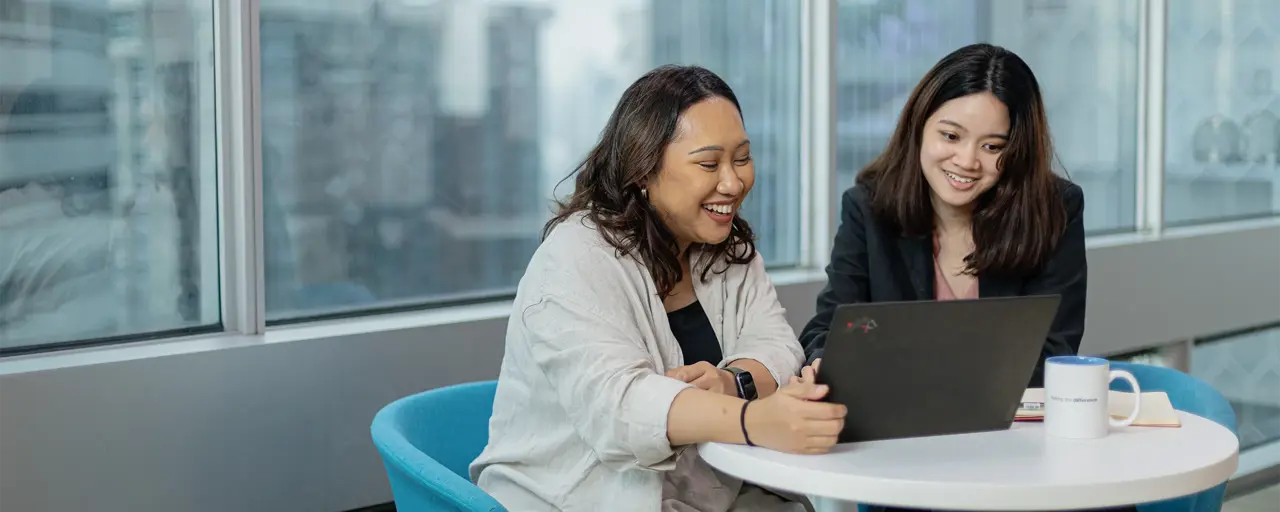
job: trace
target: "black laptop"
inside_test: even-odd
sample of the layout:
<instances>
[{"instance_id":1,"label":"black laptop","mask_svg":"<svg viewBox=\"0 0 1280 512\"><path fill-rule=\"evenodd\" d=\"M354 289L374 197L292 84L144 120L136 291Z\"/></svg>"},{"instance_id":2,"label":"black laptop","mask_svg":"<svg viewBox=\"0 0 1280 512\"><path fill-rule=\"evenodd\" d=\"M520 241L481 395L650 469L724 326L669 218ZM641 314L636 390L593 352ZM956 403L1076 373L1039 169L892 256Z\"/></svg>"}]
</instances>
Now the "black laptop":
<instances>
[{"instance_id":1,"label":"black laptop","mask_svg":"<svg viewBox=\"0 0 1280 512\"><path fill-rule=\"evenodd\" d=\"M816 381L831 387L826 401L846 404L848 411L839 443L966 433L1006 429L1012 425L1023 394L1037 363L1061 297L1056 295L926 301L848 304L836 308Z\"/></svg>"}]
</instances>

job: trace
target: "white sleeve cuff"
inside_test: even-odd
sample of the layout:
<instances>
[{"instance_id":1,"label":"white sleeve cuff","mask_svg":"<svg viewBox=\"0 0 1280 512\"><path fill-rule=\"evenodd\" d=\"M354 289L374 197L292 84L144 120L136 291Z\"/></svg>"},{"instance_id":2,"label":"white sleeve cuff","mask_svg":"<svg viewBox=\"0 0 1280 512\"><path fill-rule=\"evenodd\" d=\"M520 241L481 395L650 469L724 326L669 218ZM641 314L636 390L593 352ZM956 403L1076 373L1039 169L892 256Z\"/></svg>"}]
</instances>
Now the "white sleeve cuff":
<instances>
[{"instance_id":1,"label":"white sleeve cuff","mask_svg":"<svg viewBox=\"0 0 1280 512\"><path fill-rule=\"evenodd\" d=\"M669 441L667 430L669 411L676 396L685 389L694 386L676 379L649 373L636 382L623 405L626 425L626 437L632 447L640 466L662 471L675 469L675 453Z\"/></svg>"}]
</instances>

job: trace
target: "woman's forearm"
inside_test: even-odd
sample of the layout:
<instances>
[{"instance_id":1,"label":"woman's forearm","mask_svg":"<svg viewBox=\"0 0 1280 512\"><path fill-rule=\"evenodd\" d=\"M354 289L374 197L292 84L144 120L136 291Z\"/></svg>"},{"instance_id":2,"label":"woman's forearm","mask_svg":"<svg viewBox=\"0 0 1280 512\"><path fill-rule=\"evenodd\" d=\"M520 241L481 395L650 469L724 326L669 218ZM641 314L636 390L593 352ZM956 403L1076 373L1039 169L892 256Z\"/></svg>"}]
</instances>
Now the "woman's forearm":
<instances>
[{"instance_id":1,"label":"woman's forearm","mask_svg":"<svg viewBox=\"0 0 1280 512\"><path fill-rule=\"evenodd\" d=\"M695 388L687 388L676 395L668 412L667 427L668 441L673 447L706 442L735 443L744 443L741 422L741 416L744 400L722 394Z\"/></svg>"},{"instance_id":2,"label":"woman's forearm","mask_svg":"<svg viewBox=\"0 0 1280 512\"><path fill-rule=\"evenodd\" d=\"M729 363L727 366L739 368L750 372L759 398L763 398L769 396L777 390L779 385L770 371L761 363L753 359L738 359Z\"/></svg>"}]
</instances>

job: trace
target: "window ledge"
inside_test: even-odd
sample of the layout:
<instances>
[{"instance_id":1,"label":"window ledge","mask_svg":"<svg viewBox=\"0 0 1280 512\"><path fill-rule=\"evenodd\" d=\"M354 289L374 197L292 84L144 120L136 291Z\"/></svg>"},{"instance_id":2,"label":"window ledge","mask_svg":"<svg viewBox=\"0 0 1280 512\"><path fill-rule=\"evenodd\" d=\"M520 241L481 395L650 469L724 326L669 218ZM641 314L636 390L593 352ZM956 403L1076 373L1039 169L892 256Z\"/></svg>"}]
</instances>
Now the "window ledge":
<instances>
[{"instance_id":1,"label":"window ledge","mask_svg":"<svg viewBox=\"0 0 1280 512\"><path fill-rule=\"evenodd\" d=\"M358 335L368 333L415 329L435 326L505 319L510 314L513 302L508 299L478 304L455 306L388 314L336 319L270 328L264 335L249 335L230 333L218 333L179 338L167 338L133 343L12 357L0 360L0 376L161 357L174 356L268 344L286 343L316 339ZM825 281L826 276L821 270L807 268L788 268L769 272L775 287L805 285Z\"/></svg>"},{"instance_id":2,"label":"window ledge","mask_svg":"<svg viewBox=\"0 0 1280 512\"><path fill-rule=\"evenodd\" d=\"M88 347L64 351L0 358L0 376L137 360L145 358L187 355L224 349L258 346L262 344L298 342L309 339L343 337L360 334L424 328L441 325L473 323L480 321L503 319L511 313L512 300L502 300L471 305L433 308L392 314L351 317L271 328L268 333L259 335L226 333L204 334L181 338L165 338L101 347ZM1166 230L1162 233L1120 233L1087 238L1087 246L1090 250L1221 234L1280 227L1280 215L1273 218L1229 221ZM826 283L827 274L815 265L805 268L787 268L768 271L774 284L779 288Z\"/></svg>"},{"instance_id":3,"label":"window ledge","mask_svg":"<svg viewBox=\"0 0 1280 512\"><path fill-rule=\"evenodd\" d=\"M123 344L47 353L37 353L0 359L0 376L196 353L261 345L400 330L503 319L511 313L512 301L508 299L493 302L348 318L341 318L272 328L263 335L224 333L207 334L178 338L166 338ZM1159 235L1148 233L1126 233L1087 238L1087 248L1094 249L1276 227L1280 225L1280 216L1259 219L1227 222L1170 229ZM803 286L826 282L825 272L820 267L799 267L773 270L769 274L776 287Z\"/></svg>"},{"instance_id":4,"label":"window ledge","mask_svg":"<svg viewBox=\"0 0 1280 512\"><path fill-rule=\"evenodd\" d=\"M144 359L197 353L256 345L262 343L261 337L224 332L177 338L167 338L123 344L8 357L0 360L0 377L9 375L131 361Z\"/></svg>"},{"instance_id":5,"label":"window ledge","mask_svg":"<svg viewBox=\"0 0 1280 512\"><path fill-rule=\"evenodd\" d=\"M1280 227L1280 216L1244 220L1239 220L1170 228L1159 234L1147 232L1133 232L1091 236L1086 238L1086 245L1088 249L1094 249L1146 243L1168 240L1180 239L1269 228Z\"/></svg>"}]
</instances>

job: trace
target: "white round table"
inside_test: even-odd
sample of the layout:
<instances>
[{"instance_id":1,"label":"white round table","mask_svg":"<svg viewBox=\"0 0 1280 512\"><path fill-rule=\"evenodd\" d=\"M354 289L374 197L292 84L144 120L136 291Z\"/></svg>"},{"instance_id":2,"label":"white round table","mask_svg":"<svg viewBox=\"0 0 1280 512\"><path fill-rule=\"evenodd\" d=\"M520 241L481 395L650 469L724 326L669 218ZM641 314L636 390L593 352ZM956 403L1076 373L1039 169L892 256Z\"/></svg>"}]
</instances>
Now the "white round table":
<instances>
[{"instance_id":1,"label":"white round table","mask_svg":"<svg viewBox=\"0 0 1280 512\"><path fill-rule=\"evenodd\" d=\"M794 455L762 448L710 443L699 446L699 455L713 467L749 482L805 495L834 500L927 509L1002 511L1007 510L1067 510L1118 506L1163 500L1199 492L1226 481L1237 469L1239 441L1228 429L1198 416L1180 411L1181 428L1133 427L1112 430L1110 436L1095 440L1068 440L1045 436L1042 423L1017 423L1008 430L980 433L843 444L824 455Z\"/></svg>"}]
</instances>

